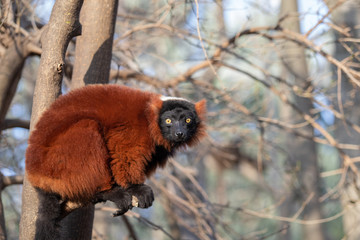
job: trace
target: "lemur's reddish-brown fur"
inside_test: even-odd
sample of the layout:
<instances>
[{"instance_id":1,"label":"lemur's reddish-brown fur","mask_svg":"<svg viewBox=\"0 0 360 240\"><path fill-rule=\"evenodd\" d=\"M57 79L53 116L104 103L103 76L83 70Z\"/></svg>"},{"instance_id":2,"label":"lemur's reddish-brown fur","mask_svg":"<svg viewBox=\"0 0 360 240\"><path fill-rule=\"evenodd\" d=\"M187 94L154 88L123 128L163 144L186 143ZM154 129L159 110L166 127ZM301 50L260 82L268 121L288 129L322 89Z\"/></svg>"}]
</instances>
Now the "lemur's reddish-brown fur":
<instances>
[{"instance_id":1,"label":"lemur's reddish-brown fur","mask_svg":"<svg viewBox=\"0 0 360 240\"><path fill-rule=\"evenodd\" d=\"M150 93L114 85L93 85L82 89L76 90L62 96L42 115L29 139L29 144L26 154L26 168L28 178L32 185L48 192L58 193L63 199L81 202L90 201L95 193L110 189L114 183L124 187L134 184L141 184L155 170L154 166L147 168L148 162L155 150L155 146L162 146L170 151L172 147L168 141L163 138L158 124L159 114L163 102L158 94ZM196 111L200 119L204 120L205 110L205 101L201 101L195 104ZM191 146L199 138L205 134L202 120L197 131L196 137L186 144Z\"/></svg>"}]
</instances>

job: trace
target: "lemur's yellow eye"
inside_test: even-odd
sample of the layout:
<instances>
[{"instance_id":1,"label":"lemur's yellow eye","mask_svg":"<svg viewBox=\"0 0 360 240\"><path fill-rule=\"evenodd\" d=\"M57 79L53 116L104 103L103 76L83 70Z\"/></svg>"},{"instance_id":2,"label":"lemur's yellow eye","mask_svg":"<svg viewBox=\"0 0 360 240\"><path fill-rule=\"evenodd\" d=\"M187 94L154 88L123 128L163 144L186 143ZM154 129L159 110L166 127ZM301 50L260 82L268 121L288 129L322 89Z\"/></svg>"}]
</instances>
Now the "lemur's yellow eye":
<instances>
[{"instance_id":1,"label":"lemur's yellow eye","mask_svg":"<svg viewBox=\"0 0 360 240\"><path fill-rule=\"evenodd\" d=\"M191 121L190 117L189 119L188 117L186 120L186 123L190 123Z\"/></svg>"},{"instance_id":2,"label":"lemur's yellow eye","mask_svg":"<svg viewBox=\"0 0 360 240\"><path fill-rule=\"evenodd\" d=\"M165 120L166 124L170 124L172 122L171 119L167 119Z\"/></svg>"}]
</instances>

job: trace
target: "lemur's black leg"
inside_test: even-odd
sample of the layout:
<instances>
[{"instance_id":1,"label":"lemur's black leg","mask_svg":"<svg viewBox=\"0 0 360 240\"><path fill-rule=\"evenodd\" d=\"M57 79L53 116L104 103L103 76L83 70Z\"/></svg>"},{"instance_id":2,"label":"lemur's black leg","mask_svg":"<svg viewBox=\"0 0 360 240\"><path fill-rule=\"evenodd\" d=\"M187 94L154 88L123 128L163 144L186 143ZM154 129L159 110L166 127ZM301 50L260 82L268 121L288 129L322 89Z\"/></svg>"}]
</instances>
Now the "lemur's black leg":
<instances>
[{"instance_id":1,"label":"lemur's black leg","mask_svg":"<svg viewBox=\"0 0 360 240\"><path fill-rule=\"evenodd\" d=\"M40 189L36 188L39 198L40 204L38 212L38 217L36 222L36 226L35 239L42 240L60 240L60 227L59 222L61 219L62 212L61 209L61 201L60 196L56 195L57 194L48 193Z\"/></svg>"}]
</instances>

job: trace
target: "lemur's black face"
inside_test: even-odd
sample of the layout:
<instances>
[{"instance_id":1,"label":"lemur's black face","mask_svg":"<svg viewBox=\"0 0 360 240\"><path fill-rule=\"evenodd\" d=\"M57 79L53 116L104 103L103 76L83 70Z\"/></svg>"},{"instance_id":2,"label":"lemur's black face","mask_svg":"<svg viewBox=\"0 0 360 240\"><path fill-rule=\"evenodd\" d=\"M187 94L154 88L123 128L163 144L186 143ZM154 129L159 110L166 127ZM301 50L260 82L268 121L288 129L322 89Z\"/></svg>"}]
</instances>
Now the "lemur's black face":
<instances>
[{"instance_id":1,"label":"lemur's black face","mask_svg":"<svg viewBox=\"0 0 360 240\"><path fill-rule=\"evenodd\" d=\"M179 145L188 141L193 137L196 132L199 123L199 119L197 115L193 104L189 102L182 100L168 100L163 102L162 110L160 111L159 124L162 134L168 141L176 145Z\"/></svg>"}]
</instances>

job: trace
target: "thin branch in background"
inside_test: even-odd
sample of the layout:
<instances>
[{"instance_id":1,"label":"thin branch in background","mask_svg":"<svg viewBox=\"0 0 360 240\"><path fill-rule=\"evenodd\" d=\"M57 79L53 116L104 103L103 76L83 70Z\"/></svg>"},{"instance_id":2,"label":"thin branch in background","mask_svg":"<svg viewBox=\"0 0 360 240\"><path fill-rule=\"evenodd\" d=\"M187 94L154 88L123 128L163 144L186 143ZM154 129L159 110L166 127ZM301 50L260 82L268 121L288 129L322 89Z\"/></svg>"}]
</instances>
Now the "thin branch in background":
<instances>
[{"instance_id":1,"label":"thin branch in background","mask_svg":"<svg viewBox=\"0 0 360 240\"><path fill-rule=\"evenodd\" d=\"M134 228L128 219L126 215L125 215L121 216L121 217L125 224L129 232L129 234L133 240L138 240L138 238L134 229Z\"/></svg>"},{"instance_id":2,"label":"thin branch in background","mask_svg":"<svg viewBox=\"0 0 360 240\"><path fill-rule=\"evenodd\" d=\"M157 231L158 230L162 232L168 237L175 240L164 228L141 216L141 215L137 213L132 211L127 211L124 216L127 217L131 217L136 219L140 222L144 223L144 224L152 229ZM108 212L112 212L112 213L116 211L116 209L109 207L97 207L96 210L106 211Z\"/></svg>"},{"instance_id":3,"label":"thin branch in background","mask_svg":"<svg viewBox=\"0 0 360 240\"><path fill-rule=\"evenodd\" d=\"M261 173L263 172L263 155L264 141L264 137L265 129L263 125L263 122L259 122L259 142L257 154L257 164L258 172Z\"/></svg>"},{"instance_id":4,"label":"thin branch in background","mask_svg":"<svg viewBox=\"0 0 360 240\"><path fill-rule=\"evenodd\" d=\"M205 58L213 73L216 77L219 81L220 79L220 78L217 73L212 63L212 61L210 61L209 57L205 48L202 38L200 28L200 24L199 7L198 0L195 0L196 10L196 16L197 22L196 20L197 26L197 32L201 47L203 51Z\"/></svg>"},{"instance_id":5,"label":"thin branch in background","mask_svg":"<svg viewBox=\"0 0 360 240\"><path fill-rule=\"evenodd\" d=\"M292 218L293 219L297 219L304 210L305 208L314 197L315 193L313 192L311 192L308 196L306 200L302 203L301 208L296 212Z\"/></svg>"},{"instance_id":6,"label":"thin branch in background","mask_svg":"<svg viewBox=\"0 0 360 240\"><path fill-rule=\"evenodd\" d=\"M308 38L311 33L316 29L317 29L319 25L323 23L325 19L329 17L332 12L337 8L341 6L345 1L346 3L346 0L339 0L334 6L329 9L328 10L328 11L315 25L304 34L304 37L307 38Z\"/></svg>"},{"instance_id":7,"label":"thin branch in background","mask_svg":"<svg viewBox=\"0 0 360 240\"><path fill-rule=\"evenodd\" d=\"M214 206L224 208L231 209L238 212L241 212L248 215L265 219L270 219L278 221L293 223L295 223L305 225L323 224L324 223L330 222L343 216L347 210L345 209L344 209L338 213L330 217L321 219L305 220L298 219L294 219L289 217L285 217L273 215L265 213L259 212L245 208L237 207L232 207L224 205L217 204L213 204Z\"/></svg>"},{"instance_id":8,"label":"thin branch in background","mask_svg":"<svg viewBox=\"0 0 360 240\"><path fill-rule=\"evenodd\" d=\"M261 240L269 238L282 233L288 230L289 230L290 226L289 224L284 224L280 229L271 233L267 234L263 235L265 236L259 237L257 239Z\"/></svg>"},{"instance_id":9,"label":"thin branch in background","mask_svg":"<svg viewBox=\"0 0 360 240\"><path fill-rule=\"evenodd\" d=\"M18 119L5 119L2 125L0 130L3 130L13 128L20 128L29 129L30 127L30 121L26 120Z\"/></svg>"},{"instance_id":10,"label":"thin branch in background","mask_svg":"<svg viewBox=\"0 0 360 240\"><path fill-rule=\"evenodd\" d=\"M0 190L2 190L8 186L14 185L17 184L23 184L24 176L22 175L6 176L5 176L0 173L1 180L2 184L0 184L1 187Z\"/></svg>"}]
</instances>

